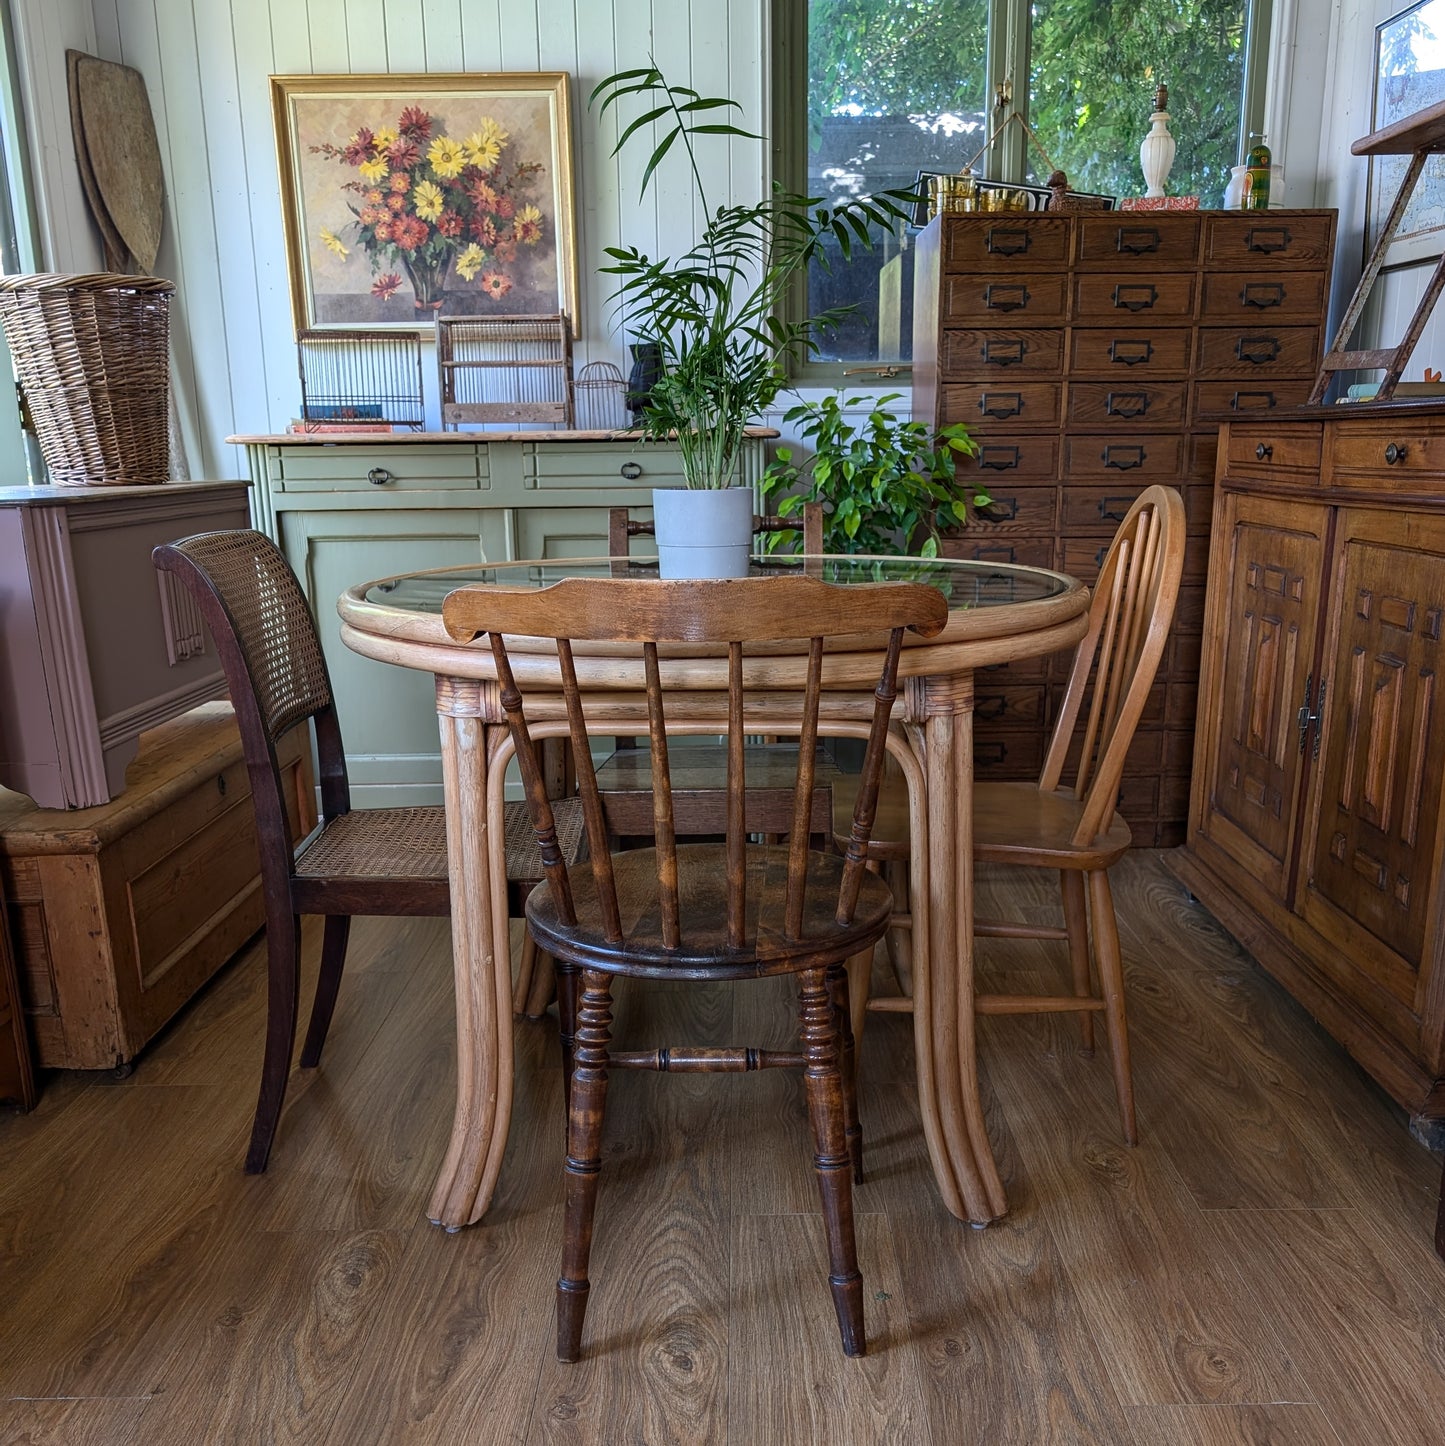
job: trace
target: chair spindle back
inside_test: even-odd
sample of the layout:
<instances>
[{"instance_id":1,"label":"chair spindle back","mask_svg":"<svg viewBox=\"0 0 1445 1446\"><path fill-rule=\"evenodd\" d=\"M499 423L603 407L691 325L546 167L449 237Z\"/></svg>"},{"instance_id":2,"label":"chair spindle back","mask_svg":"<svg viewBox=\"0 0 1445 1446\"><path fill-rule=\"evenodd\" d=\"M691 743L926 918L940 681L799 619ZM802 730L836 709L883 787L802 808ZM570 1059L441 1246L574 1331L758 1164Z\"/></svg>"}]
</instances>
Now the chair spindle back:
<instances>
[{"instance_id":1,"label":"chair spindle back","mask_svg":"<svg viewBox=\"0 0 1445 1446\"><path fill-rule=\"evenodd\" d=\"M587 833L602 933L614 945L625 942L605 819L592 760L574 641L639 643L650 739L659 915L664 946L681 949L684 941L665 709L669 661L660 643L726 644L728 704L726 837L726 944L731 951L747 949L749 847L744 825L746 643L809 639L798 720L799 763L788 852L783 926L786 938L800 938L804 923L809 831L827 639L886 631L863 770L835 915L840 926L850 924L866 862L905 630L933 637L947 623L947 602L937 590L917 583L838 587L804 575L704 582L570 579L539 591L461 588L444 601L444 620L451 635L464 641L487 635L549 886L559 916L568 926L578 924L572 880L562 855L515 674L514 655L517 638L546 638L554 644ZM611 671L628 663L609 651L604 663Z\"/></svg>"},{"instance_id":2,"label":"chair spindle back","mask_svg":"<svg viewBox=\"0 0 1445 1446\"><path fill-rule=\"evenodd\" d=\"M1088 632L1078 646L1063 702L1039 779L1041 790L1058 789L1086 695L1089 701L1074 789L1085 805L1073 842L1084 847L1108 827L1113 815L1125 757L1154 680L1170 627L1182 575L1185 517L1179 492L1157 484L1146 489L1134 502L1112 541L1093 591Z\"/></svg>"}]
</instances>

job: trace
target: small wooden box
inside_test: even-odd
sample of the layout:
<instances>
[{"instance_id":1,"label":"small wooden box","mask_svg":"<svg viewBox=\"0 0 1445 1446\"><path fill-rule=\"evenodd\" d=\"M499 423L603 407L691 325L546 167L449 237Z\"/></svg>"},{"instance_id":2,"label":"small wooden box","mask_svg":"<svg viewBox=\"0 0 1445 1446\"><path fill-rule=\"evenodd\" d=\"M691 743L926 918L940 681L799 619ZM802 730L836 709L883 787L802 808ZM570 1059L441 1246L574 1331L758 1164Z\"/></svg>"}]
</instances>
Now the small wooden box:
<instances>
[{"instance_id":1,"label":"small wooden box","mask_svg":"<svg viewBox=\"0 0 1445 1446\"><path fill-rule=\"evenodd\" d=\"M0 790L0 866L21 990L39 1065L62 1068L113 1068L126 1064L264 922L248 776L230 704L213 702L143 734L123 792L107 804L82 810L41 810L26 796ZM294 839L304 836L316 821L308 730L299 728L278 745Z\"/></svg>"}]
</instances>

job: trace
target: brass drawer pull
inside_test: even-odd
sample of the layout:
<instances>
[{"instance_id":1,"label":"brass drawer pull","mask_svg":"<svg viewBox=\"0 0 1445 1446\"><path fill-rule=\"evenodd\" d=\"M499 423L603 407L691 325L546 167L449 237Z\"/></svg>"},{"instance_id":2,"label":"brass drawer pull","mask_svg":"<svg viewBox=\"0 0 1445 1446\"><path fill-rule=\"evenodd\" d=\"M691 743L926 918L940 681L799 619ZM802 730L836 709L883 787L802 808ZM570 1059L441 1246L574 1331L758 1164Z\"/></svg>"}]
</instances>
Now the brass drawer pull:
<instances>
[{"instance_id":1,"label":"brass drawer pull","mask_svg":"<svg viewBox=\"0 0 1445 1446\"><path fill-rule=\"evenodd\" d=\"M1255 365L1264 365L1277 360L1280 354L1280 342L1276 336L1241 336L1235 345L1236 356L1240 361Z\"/></svg>"},{"instance_id":2,"label":"brass drawer pull","mask_svg":"<svg viewBox=\"0 0 1445 1446\"><path fill-rule=\"evenodd\" d=\"M1153 350L1152 342L1147 339L1115 339L1110 344L1110 362L1131 366L1147 362L1152 358Z\"/></svg>"},{"instance_id":3,"label":"brass drawer pull","mask_svg":"<svg viewBox=\"0 0 1445 1446\"><path fill-rule=\"evenodd\" d=\"M997 285L991 284L985 287L984 302L986 309L1007 312L1017 310L1026 309L1031 298L1028 288L1023 285Z\"/></svg>"},{"instance_id":4,"label":"brass drawer pull","mask_svg":"<svg viewBox=\"0 0 1445 1446\"><path fill-rule=\"evenodd\" d=\"M1023 364L1028 344L1021 338L1011 338L1007 339L989 338L984 343L981 352L984 363L988 365L1005 366Z\"/></svg>"},{"instance_id":5,"label":"brass drawer pull","mask_svg":"<svg viewBox=\"0 0 1445 1446\"><path fill-rule=\"evenodd\" d=\"M985 249L991 254L1010 256L1025 254L1030 248L1032 239L1029 232L1022 228L1005 228L991 227L985 236Z\"/></svg>"},{"instance_id":6,"label":"brass drawer pull","mask_svg":"<svg viewBox=\"0 0 1445 1446\"><path fill-rule=\"evenodd\" d=\"M1158 298L1157 288L1151 284L1117 284L1113 291L1113 304L1116 308L1125 309L1136 312L1153 308Z\"/></svg>"},{"instance_id":7,"label":"brass drawer pull","mask_svg":"<svg viewBox=\"0 0 1445 1446\"><path fill-rule=\"evenodd\" d=\"M1125 496L1107 496L1101 499L1097 505L1100 520L1121 523L1136 499L1133 494ZM1107 545L1102 550L1098 561L1102 566L1102 552L1107 551Z\"/></svg>"},{"instance_id":8,"label":"brass drawer pull","mask_svg":"<svg viewBox=\"0 0 1445 1446\"><path fill-rule=\"evenodd\" d=\"M996 721L1005 717L1007 712L1007 699L1001 695L987 695L975 699L974 714L975 718L985 721Z\"/></svg>"},{"instance_id":9,"label":"brass drawer pull","mask_svg":"<svg viewBox=\"0 0 1445 1446\"><path fill-rule=\"evenodd\" d=\"M1124 471L1142 467L1147 457L1144 447L1137 445L1125 447L1112 444L1105 447L1101 455L1102 462L1105 468Z\"/></svg>"},{"instance_id":10,"label":"brass drawer pull","mask_svg":"<svg viewBox=\"0 0 1445 1446\"><path fill-rule=\"evenodd\" d=\"M1272 445L1261 442L1257 446L1255 450L1255 455L1257 460L1262 461L1268 460L1272 458Z\"/></svg>"},{"instance_id":11,"label":"brass drawer pull","mask_svg":"<svg viewBox=\"0 0 1445 1446\"><path fill-rule=\"evenodd\" d=\"M643 469L636 461L629 461L622 464L619 470L622 477L628 481L636 480L642 476Z\"/></svg>"},{"instance_id":12,"label":"brass drawer pull","mask_svg":"<svg viewBox=\"0 0 1445 1446\"><path fill-rule=\"evenodd\" d=\"M1384 456L1387 465L1394 465L1405 460L1407 453L1407 446L1403 444L1392 443L1386 445Z\"/></svg>"},{"instance_id":13,"label":"brass drawer pull","mask_svg":"<svg viewBox=\"0 0 1445 1446\"><path fill-rule=\"evenodd\" d=\"M1017 497L1001 498L995 497L990 504L979 512L979 520L983 522L1008 522L1016 519L1018 512Z\"/></svg>"},{"instance_id":14,"label":"brass drawer pull","mask_svg":"<svg viewBox=\"0 0 1445 1446\"><path fill-rule=\"evenodd\" d=\"M1282 305L1286 296L1285 287L1280 283L1246 283L1239 293L1239 298L1242 305L1261 309L1268 309Z\"/></svg>"},{"instance_id":15,"label":"brass drawer pull","mask_svg":"<svg viewBox=\"0 0 1445 1446\"><path fill-rule=\"evenodd\" d=\"M1271 227L1269 228L1252 228L1246 233L1245 246L1247 251L1271 254L1287 250L1293 237L1286 227Z\"/></svg>"},{"instance_id":16,"label":"brass drawer pull","mask_svg":"<svg viewBox=\"0 0 1445 1446\"><path fill-rule=\"evenodd\" d=\"M1020 465L1021 455L1019 447L1015 445L983 445L979 452L978 466L982 470L996 470L1000 471L1016 469Z\"/></svg>"},{"instance_id":17,"label":"brass drawer pull","mask_svg":"<svg viewBox=\"0 0 1445 1446\"><path fill-rule=\"evenodd\" d=\"M368 481L374 486L384 486L395 480L393 474L387 469L383 467L372 467L367 474Z\"/></svg>"},{"instance_id":18,"label":"brass drawer pull","mask_svg":"<svg viewBox=\"0 0 1445 1446\"><path fill-rule=\"evenodd\" d=\"M1106 415L1129 419L1146 415L1150 404L1150 399L1147 393L1142 391L1109 393L1106 399Z\"/></svg>"},{"instance_id":19,"label":"brass drawer pull","mask_svg":"<svg viewBox=\"0 0 1445 1446\"><path fill-rule=\"evenodd\" d=\"M1018 392L993 392L985 391L979 396L979 409L982 414L997 419L1005 419L1021 415L1025 407L1024 397Z\"/></svg>"},{"instance_id":20,"label":"brass drawer pull","mask_svg":"<svg viewBox=\"0 0 1445 1446\"><path fill-rule=\"evenodd\" d=\"M1256 390L1235 390L1231 402L1231 410L1239 412L1248 412L1272 409L1276 404L1276 397L1272 391Z\"/></svg>"},{"instance_id":21,"label":"brass drawer pull","mask_svg":"<svg viewBox=\"0 0 1445 1446\"><path fill-rule=\"evenodd\" d=\"M1160 235L1157 229L1145 227L1120 227L1116 234L1116 251L1122 254L1139 255L1156 252L1160 249Z\"/></svg>"}]
</instances>

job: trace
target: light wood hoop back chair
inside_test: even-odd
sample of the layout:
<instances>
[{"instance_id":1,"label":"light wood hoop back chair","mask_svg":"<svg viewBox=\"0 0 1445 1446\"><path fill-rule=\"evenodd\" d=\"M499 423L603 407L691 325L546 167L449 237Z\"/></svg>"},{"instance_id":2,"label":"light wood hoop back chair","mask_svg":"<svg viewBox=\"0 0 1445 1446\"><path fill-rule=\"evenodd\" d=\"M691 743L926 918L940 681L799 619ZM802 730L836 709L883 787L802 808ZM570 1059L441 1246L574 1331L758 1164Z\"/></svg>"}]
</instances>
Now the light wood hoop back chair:
<instances>
[{"instance_id":1,"label":"light wood hoop back chair","mask_svg":"<svg viewBox=\"0 0 1445 1446\"><path fill-rule=\"evenodd\" d=\"M1093 589L1088 630L1078 646L1038 782L977 782L974 789L974 861L1059 871L1064 927L975 920L974 936L1067 941L1074 992L1060 995L975 994L975 1010L981 1014L1080 1012L1083 1051L1093 1051L1093 1014L1103 1013L1124 1137L1131 1146L1137 1139L1117 925L1107 871L1132 845L1129 826L1115 811L1125 759L1157 672L1172 620L1182 575L1185 517L1179 492L1156 484L1139 495L1114 536ZM890 937L891 952L908 960L907 802L885 785L874 852L895 869L895 889L901 897L894 925L905 937ZM867 1000L869 1010L912 1009L911 998L886 997ZM866 989L866 967L854 969L854 1026L862 1028L860 972ZM1095 991L1091 968L1091 936L1100 989ZM1077 746L1078 756L1069 781L1070 759Z\"/></svg>"},{"instance_id":2,"label":"light wood hoop back chair","mask_svg":"<svg viewBox=\"0 0 1445 1446\"><path fill-rule=\"evenodd\" d=\"M539 591L460 589L444 601L445 626L455 639L488 638L548 883L527 899L528 923L556 962L568 1114L563 1264L557 1290L559 1360L578 1360L589 1285L587 1271L609 1069L732 1072L780 1066L804 1067L836 1314L846 1355L865 1353L862 1289L853 1236L851 1178L862 1169L842 963L884 934L892 904L888 889L864 868L904 632L935 636L947 621L947 602L937 590L912 584L841 588L804 576L695 582L573 578ZM612 976L714 982L784 974L800 975L801 1051L690 1047L620 1052L610 1050ZM646 695L653 778L655 847L611 853L588 742L573 642L633 645L626 658L613 660ZM725 843L676 843L665 712L671 644L726 646L728 746ZM745 826L744 689L746 644L809 638L797 720L800 743L793 826L786 846L750 843ZM863 775L846 855L809 847L809 820L826 638L881 633L878 680ZM555 819L536 760L514 670L535 677L536 645L519 654L520 638L554 648L589 844L590 870L570 869L554 842Z\"/></svg>"},{"instance_id":3,"label":"light wood hoop back chair","mask_svg":"<svg viewBox=\"0 0 1445 1446\"><path fill-rule=\"evenodd\" d=\"M353 915L446 916L450 911L444 810L440 806L352 810L342 737L326 662L309 606L294 573L276 546L260 532L239 530L200 534L154 549L154 564L183 583L202 613L221 660L242 740L254 807L267 935L268 993L266 1038L260 1090L245 1166L247 1173L264 1172L284 1103L296 1031L299 987L300 915L326 915L319 978L300 1062L305 1069L318 1065L338 994ZM292 851L283 778L275 754L277 740L309 719L314 725L321 807L318 827ZM506 816L507 869L513 912L519 912L525 893L543 874L524 805L515 804ZM581 832L580 809L564 803L556 810L563 851L575 859Z\"/></svg>"}]
</instances>

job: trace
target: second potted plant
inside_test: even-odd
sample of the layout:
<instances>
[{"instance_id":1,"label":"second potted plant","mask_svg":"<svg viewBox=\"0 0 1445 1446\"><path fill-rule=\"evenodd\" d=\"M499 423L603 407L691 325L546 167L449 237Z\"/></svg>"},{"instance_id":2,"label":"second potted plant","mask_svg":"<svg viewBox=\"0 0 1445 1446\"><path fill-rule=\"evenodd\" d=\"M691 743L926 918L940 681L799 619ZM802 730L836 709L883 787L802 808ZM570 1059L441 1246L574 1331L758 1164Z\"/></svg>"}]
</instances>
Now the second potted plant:
<instances>
[{"instance_id":1,"label":"second potted plant","mask_svg":"<svg viewBox=\"0 0 1445 1446\"><path fill-rule=\"evenodd\" d=\"M621 131L613 155L651 125L657 138L640 185L644 195L664 158L678 144L687 160L706 224L688 252L655 260L634 247L605 248L612 264L601 269L619 280L612 298L629 330L657 342L662 370L638 419L644 438L676 439L688 492L655 491L654 508L662 576L744 575L752 547L752 490L735 486L737 463L747 428L771 407L784 383L786 362L812 349L814 333L837 317L836 310L794 322L780 317L782 299L811 260L823 257L824 238L835 239L845 259L855 241L869 245L875 232L905 218L913 195L899 191L829 203L774 187L769 195L750 205L713 206L693 145L698 136L758 138L727 119L738 103L669 84L656 66L620 72L600 82L591 95L601 113L635 96L644 109Z\"/></svg>"}]
</instances>

